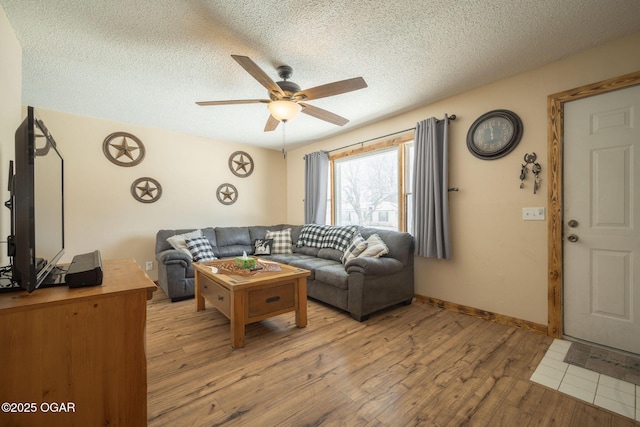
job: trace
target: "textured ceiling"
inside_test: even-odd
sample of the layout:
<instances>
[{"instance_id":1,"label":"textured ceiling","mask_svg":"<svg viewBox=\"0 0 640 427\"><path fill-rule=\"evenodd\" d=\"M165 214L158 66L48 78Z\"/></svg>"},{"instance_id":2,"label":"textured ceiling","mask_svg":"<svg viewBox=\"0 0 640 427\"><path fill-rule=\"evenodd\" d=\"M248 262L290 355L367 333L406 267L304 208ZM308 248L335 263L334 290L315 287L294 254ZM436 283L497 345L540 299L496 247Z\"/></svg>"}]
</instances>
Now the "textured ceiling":
<instances>
[{"instance_id":1,"label":"textured ceiling","mask_svg":"<svg viewBox=\"0 0 640 427\"><path fill-rule=\"evenodd\" d=\"M293 67L292 80L304 89L361 75L369 85L366 89L308 102L351 120L342 128L303 114L286 125L287 147L298 146L419 107L461 92L536 67L629 34L640 32L640 0L509 0L419 1L213 0L0 0L23 49L23 103L33 106L147 126L276 149L282 145L282 127L271 133L262 132L269 114L265 104L199 107L194 101L267 98L267 91L231 58L231 54L249 56L276 82L276 66L285 64Z\"/></svg>"}]
</instances>

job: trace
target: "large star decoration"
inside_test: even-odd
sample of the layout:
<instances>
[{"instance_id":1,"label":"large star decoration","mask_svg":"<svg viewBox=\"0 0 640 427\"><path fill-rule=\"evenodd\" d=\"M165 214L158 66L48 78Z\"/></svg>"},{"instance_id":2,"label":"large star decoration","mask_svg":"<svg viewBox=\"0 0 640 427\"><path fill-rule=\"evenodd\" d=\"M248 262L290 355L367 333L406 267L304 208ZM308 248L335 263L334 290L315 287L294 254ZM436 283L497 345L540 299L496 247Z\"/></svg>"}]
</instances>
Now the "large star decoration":
<instances>
[{"instance_id":1,"label":"large star decoration","mask_svg":"<svg viewBox=\"0 0 640 427\"><path fill-rule=\"evenodd\" d=\"M254 164L252 159L250 155L245 152L241 151L236 151L230 156L228 164L230 169L234 175L242 178L247 177L253 172Z\"/></svg>"},{"instance_id":2,"label":"large star decoration","mask_svg":"<svg viewBox=\"0 0 640 427\"><path fill-rule=\"evenodd\" d=\"M118 166L130 167L141 163L145 156L146 151L144 145L141 140L134 135L126 132L115 132L106 137L103 143L103 152L107 159Z\"/></svg>"},{"instance_id":3,"label":"large star decoration","mask_svg":"<svg viewBox=\"0 0 640 427\"><path fill-rule=\"evenodd\" d=\"M132 154L132 152L140 148L136 146L130 146L127 141L126 137L122 137L122 143L120 144L111 143L110 146L115 148L119 151L115 157L117 160L121 157L126 155L131 161L135 160Z\"/></svg>"},{"instance_id":4,"label":"large star decoration","mask_svg":"<svg viewBox=\"0 0 640 427\"><path fill-rule=\"evenodd\" d=\"M239 160L235 160L233 161L237 167L235 169L237 173L241 170L244 171L244 174L248 173L247 166L251 164L251 163L245 160L244 155L240 155Z\"/></svg>"}]
</instances>

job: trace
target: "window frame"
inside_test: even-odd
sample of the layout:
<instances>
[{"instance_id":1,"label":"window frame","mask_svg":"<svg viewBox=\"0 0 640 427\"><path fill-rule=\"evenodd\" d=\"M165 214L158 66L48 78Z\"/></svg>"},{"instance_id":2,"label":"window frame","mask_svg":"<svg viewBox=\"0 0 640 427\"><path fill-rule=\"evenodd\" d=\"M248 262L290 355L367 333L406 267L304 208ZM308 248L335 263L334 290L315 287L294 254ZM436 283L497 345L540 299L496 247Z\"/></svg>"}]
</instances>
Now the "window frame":
<instances>
[{"instance_id":1,"label":"window frame","mask_svg":"<svg viewBox=\"0 0 640 427\"><path fill-rule=\"evenodd\" d=\"M407 163L407 149L408 145L413 143L415 135L413 130L409 132L365 146L363 144L358 148L342 151L329 155L330 215L331 224L336 224L336 209L335 202L336 198L335 167L335 161L350 157L383 150L387 150L391 148L396 147L398 151L398 225L398 231L407 231L407 195L406 191L408 178L406 169Z\"/></svg>"}]
</instances>

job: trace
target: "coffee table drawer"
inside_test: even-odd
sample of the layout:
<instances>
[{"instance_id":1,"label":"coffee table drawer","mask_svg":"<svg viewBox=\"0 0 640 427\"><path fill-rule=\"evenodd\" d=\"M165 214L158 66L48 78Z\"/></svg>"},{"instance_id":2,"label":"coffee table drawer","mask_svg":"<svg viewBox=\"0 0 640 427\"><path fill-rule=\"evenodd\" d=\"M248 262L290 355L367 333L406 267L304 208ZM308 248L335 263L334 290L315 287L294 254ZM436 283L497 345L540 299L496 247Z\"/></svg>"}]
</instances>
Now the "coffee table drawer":
<instances>
[{"instance_id":1,"label":"coffee table drawer","mask_svg":"<svg viewBox=\"0 0 640 427\"><path fill-rule=\"evenodd\" d=\"M293 310L295 307L294 282L274 287L250 291L248 293L248 317L253 318L281 311Z\"/></svg>"},{"instance_id":2,"label":"coffee table drawer","mask_svg":"<svg viewBox=\"0 0 640 427\"><path fill-rule=\"evenodd\" d=\"M201 275L199 284L200 288L200 292L204 298L208 301L228 318L230 318L230 294L229 290L203 275Z\"/></svg>"}]
</instances>

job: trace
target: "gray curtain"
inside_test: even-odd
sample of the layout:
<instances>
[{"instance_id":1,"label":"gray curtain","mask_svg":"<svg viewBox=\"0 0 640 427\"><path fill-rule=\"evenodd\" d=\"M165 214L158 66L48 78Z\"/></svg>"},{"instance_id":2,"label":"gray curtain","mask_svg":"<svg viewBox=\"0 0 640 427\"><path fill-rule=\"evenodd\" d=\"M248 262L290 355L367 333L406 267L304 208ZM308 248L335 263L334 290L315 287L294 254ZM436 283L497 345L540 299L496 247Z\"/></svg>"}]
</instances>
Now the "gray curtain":
<instances>
[{"instance_id":1,"label":"gray curtain","mask_svg":"<svg viewBox=\"0 0 640 427\"><path fill-rule=\"evenodd\" d=\"M413 228L416 248L415 253L420 256L449 259L451 255L449 226L448 179L448 118L445 114L445 119L440 121L432 117L417 123L416 127L414 144L413 205Z\"/></svg>"},{"instance_id":2,"label":"gray curtain","mask_svg":"<svg viewBox=\"0 0 640 427\"><path fill-rule=\"evenodd\" d=\"M305 162L305 188L304 211L305 224L325 224L326 220L327 198L328 174L328 166L329 164L328 153L323 151L318 151L304 156Z\"/></svg>"}]
</instances>

